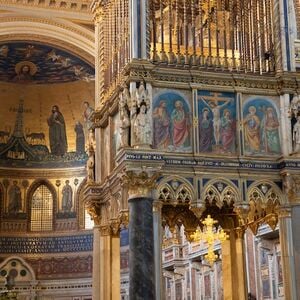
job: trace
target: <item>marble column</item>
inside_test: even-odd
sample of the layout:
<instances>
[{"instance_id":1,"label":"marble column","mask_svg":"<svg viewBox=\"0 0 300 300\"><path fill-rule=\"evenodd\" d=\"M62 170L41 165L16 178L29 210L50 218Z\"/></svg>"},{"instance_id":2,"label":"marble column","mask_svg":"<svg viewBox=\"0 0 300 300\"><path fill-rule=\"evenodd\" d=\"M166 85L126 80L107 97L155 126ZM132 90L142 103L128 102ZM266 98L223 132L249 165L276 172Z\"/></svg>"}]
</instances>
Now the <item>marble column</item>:
<instances>
[{"instance_id":1,"label":"marble column","mask_svg":"<svg viewBox=\"0 0 300 300\"><path fill-rule=\"evenodd\" d=\"M237 299L234 294L235 289L234 288L233 282L234 270L234 260L232 259L233 251L234 232L232 230L228 232L229 237L226 241L222 242L222 269L223 275L222 275L224 279L223 282L223 294L224 300L230 300Z\"/></svg>"},{"instance_id":2,"label":"marble column","mask_svg":"<svg viewBox=\"0 0 300 300\"><path fill-rule=\"evenodd\" d=\"M131 44L130 42L131 50L131 58L147 59L147 43L149 43L148 37L149 33L149 30L147 30L147 23L148 1L140 0L129 0L130 7L130 30Z\"/></svg>"},{"instance_id":3,"label":"marble column","mask_svg":"<svg viewBox=\"0 0 300 300\"><path fill-rule=\"evenodd\" d=\"M111 247L112 251L111 252L112 270L111 275L112 275L111 279L112 285L112 300L115 299L120 299L121 290L120 289L120 279L121 281L120 274L120 238L119 234L117 235L113 235L112 238L111 243Z\"/></svg>"},{"instance_id":4,"label":"marble column","mask_svg":"<svg viewBox=\"0 0 300 300\"><path fill-rule=\"evenodd\" d=\"M228 240L222 242L222 264L223 278L227 280L223 280L224 300L247 300L246 276L245 263L245 259L244 238L243 240L244 233L242 230L236 229L237 230L232 229L227 231L229 236Z\"/></svg>"},{"instance_id":5,"label":"marble column","mask_svg":"<svg viewBox=\"0 0 300 300\"><path fill-rule=\"evenodd\" d=\"M162 272L162 222L161 215L162 203L159 201L154 201L153 208L153 219L154 241L154 247L155 279L155 294L156 300L160 300L164 299L163 288L162 277L163 279Z\"/></svg>"},{"instance_id":6,"label":"marble column","mask_svg":"<svg viewBox=\"0 0 300 300\"><path fill-rule=\"evenodd\" d=\"M240 229L236 229L236 238L235 242L236 246L236 269L237 267L236 274L236 279L238 280L237 289L238 299L241 300L246 300L247 298L247 285L246 274L245 253L244 232L244 230Z\"/></svg>"},{"instance_id":7,"label":"marble column","mask_svg":"<svg viewBox=\"0 0 300 300\"><path fill-rule=\"evenodd\" d=\"M93 292L92 296L93 300L101 300L100 297L100 279L101 281L100 272L100 230L99 225L95 225L93 231Z\"/></svg>"},{"instance_id":8,"label":"marble column","mask_svg":"<svg viewBox=\"0 0 300 300\"><path fill-rule=\"evenodd\" d=\"M129 277L129 300L151 300L155 299L154 270L154 251L153 228L153 220L152 205L153 199L149 198L131 198L129 201L129 262L130 266Z\"/></svg>"},{"instance_id":9,"label":"marble column","mask_svg":"<svg viewBox=\"0 0 300 300\"><path fill-rule=\"evenodd\" d=\"M285 299L299 299L300 295L300 291L299 282L297 282L297 271L300 267L300 262L298 256L298 265L294 257L295 249L295 245L298 239L298 254L300 250L299 239L299 234L296 238L294 230L299 231L299 229L294 228L294 224L300 226L300 221L292 219L292 217L300 217L300 205L293 215L290 208L282 209L279 213L279 224L280 238L281 256L283 272L283 276ZM293 240L295 236L295 241Z\"/></svg>"},{"instance_id":10,"label":"marble column","mask_svg":"<svg viewBox=\"0 0 300 300\"><path fill-rule=\"evenodd\" d=\"M112 275L111 252L111 239L110 230L109 226L101 226L100 233L101 231L100 242L100 276L101 280L100 289L100 295L99 295L101 300L104 299L109 300L113 298L111 298L112 288Z\"/></svg>"}]
</instances>

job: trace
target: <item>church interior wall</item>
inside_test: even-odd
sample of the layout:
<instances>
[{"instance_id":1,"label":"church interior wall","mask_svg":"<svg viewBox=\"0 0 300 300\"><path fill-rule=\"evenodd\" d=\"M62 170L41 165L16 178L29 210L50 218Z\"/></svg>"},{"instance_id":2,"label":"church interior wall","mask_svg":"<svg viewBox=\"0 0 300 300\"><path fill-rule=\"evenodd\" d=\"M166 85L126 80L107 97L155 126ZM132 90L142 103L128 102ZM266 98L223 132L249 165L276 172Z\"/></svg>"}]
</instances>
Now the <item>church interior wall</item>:
<instances>
[{"instance_id":1,"label":"church interior wall","mask_svg":"<svg viewBox=\"0 0 300 300\"><path fill-rule=\"evenodd\" d=\"M0 177L1 187L0 198L1 202L0 215L0 290L4 291L5 276L9 275L14 278L15 290L18 294L18 299L39 299L90 300L92 287L93 243L93 232L86 229L86 208L80 200L82 188L86 181L86 166L89 132L88 115L93 111L94 93L94 68L90 63L90 54L86 54L86 59L78 55L78 51L68 51L73 47L62 47L63 43L54 44L53 39L48 42L28 39L14 40L0 40L0 98L1 102L0 117ZM63 125L63 131L52 130L51 119ZM28 279L23 275L29 267L35 279ZM28 268L14 267L20 263ZM55 105L57 110L53 111Z\"/></svg>"}]
</instances>

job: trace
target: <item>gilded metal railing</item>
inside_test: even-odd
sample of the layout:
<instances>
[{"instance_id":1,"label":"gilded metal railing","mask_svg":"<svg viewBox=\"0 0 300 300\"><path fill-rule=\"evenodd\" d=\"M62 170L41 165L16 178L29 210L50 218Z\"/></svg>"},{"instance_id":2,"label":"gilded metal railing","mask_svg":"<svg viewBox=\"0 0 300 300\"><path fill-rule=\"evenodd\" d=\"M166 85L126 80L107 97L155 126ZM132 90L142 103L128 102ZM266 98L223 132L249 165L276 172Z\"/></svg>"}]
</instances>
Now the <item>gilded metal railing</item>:
<instances>
[{"instance_id":1,"label":"gilded metal railing","mask_svg":"<svg viewBox=\"0 0 300 300\"><path fill-rule=\"evenodd\" d=\"M159 64L175 65L191 67L260 73L260 74L274 71L274 40L273 17L273 5L272 0L158 0L150 0L151 56L152 61Z\"/></svg>"}]
</instances>

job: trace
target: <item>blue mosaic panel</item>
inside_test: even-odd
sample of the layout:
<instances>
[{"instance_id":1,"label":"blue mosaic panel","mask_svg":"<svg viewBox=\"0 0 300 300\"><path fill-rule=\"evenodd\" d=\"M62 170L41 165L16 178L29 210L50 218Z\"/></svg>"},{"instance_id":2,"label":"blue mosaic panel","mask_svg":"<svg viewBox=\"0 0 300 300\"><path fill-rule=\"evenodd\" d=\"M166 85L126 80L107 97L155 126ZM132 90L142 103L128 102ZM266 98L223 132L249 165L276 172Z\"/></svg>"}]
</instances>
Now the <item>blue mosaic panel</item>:
<instances>
[{"instance_id":1,"label":"blue mosaic panel","mask_svg":"<svg viewBox=\"0 0 300 300\"><path fill-rule=\"evenodd\" d=\"M84 252L93 250L93 234L89 234L85 235L72 236L54 237L0 237L0 253L9 253L32 254L50 253L73 252Z\"/></svg>"}]
</instances>

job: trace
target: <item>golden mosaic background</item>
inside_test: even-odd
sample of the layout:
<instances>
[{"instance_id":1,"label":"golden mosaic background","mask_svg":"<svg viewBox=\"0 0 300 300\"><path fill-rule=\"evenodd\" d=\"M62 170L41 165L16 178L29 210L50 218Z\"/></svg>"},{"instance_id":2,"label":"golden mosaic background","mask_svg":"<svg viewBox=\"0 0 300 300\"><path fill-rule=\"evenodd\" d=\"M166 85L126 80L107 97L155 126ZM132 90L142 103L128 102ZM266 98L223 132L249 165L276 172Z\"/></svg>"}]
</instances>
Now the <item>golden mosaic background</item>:
<instances>
[{"instance_id":1,"label":"golden mosaic background","mask_svg":"<svg viewBox=\"0 0 300 300\"><path fill-rule=\"evenodd\" d=\"M49 141L49 128L47 123L47 119L51 113L52 105L57 105L65 118L68 146L68 152L76 151L76 138L74 129L76 121L80 121L84 125L83 115L84 109L83 101L87 101L94 107L94 82L77 81L75 82L44 85L17 84L0 82L0 97L1 101L0 112L0 131L13 131L16 118L16 113L12 108L18 108L20 98L24 99L24 109L31 112L24 112L24 129L25 133L39 133L41 132L45 134L45 144L50 150Z\"/></svg>"}]
</instances>

